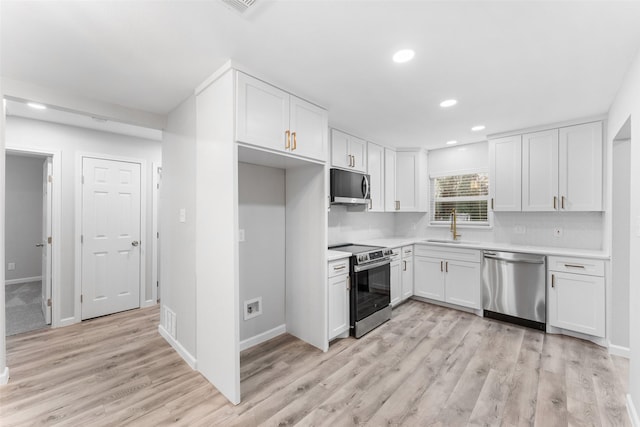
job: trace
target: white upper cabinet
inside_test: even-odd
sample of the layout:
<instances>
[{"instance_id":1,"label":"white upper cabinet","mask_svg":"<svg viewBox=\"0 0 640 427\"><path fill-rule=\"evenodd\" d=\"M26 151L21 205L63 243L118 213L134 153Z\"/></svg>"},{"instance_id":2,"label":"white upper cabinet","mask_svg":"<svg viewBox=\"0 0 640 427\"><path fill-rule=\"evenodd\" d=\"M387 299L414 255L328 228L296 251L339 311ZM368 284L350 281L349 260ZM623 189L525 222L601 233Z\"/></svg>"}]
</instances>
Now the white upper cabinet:
<instances>
[{"instance_id":1,"label":"white upper cabinet","mask_svg":"<svg viewBox=\"0 0 640 427\"><path fill-rule=\"evenodd\" d=\"M385 211L392 211L421 212L426 212L427 208L427 201L428 181L426 167L427 163L425 153L421 151L394 151L389 149L385 149Z\"/></svg>"},{"instance_id":2,"label":"white upper cabinet","mask_svg":"<svg viewBox=\"0 0 640 427\"><path fill-rule=\"evenodd\" d=\"M278 151L286 152L318 160L325 161L328 136L328 116L325 110L262 81L256 79L241 72L237 72L237 93L236 140L242 142Z\"/></svg>"},{"instance_id":3,"label":"white upper cabinet","mask_svg":"<svg viewBox=\"0 0 640 427\"><path fill-rule=\"evenodd\" d=\"M331 165L335 167L347 169L365 173L367 170L367 142L364 140L335 129L331 129Z\"/></svg>"},{"instance_id":4,"label":"white upper cabinet","mask_svg":"<svg viewBox=\"0 0 640 427\"><path fill-rule=\"evenodd\" d=\"M495 211L521 211L521 185L522 163L522 144L520 135L517 135L489 141L490 189L491 208Z\"/></svg>"},{"instance_id":5,"label":"white upper cabinet","mask_svg":"<svg viewBox=\"0 0 640 427\"><path fill-rule=\"evenodd\" d=\"M370 176L370 198L369 211L376 212L380 212L384 211L384 148L376 144L369 142L367 146L367 161L368 165L367 169Z\"/></svg>"},{"instance_id":6,"label":"white upper cabinet","mask_svg":"<svg viewBox=\"0 0 640 427\"><path fill-rule=\"evenodd\" d=\"M593 122L492 140L489 144L491 207L495 211L602 211L603 151L602 122Z\"/></svg>"},{"instance_id":7,"label":"white upper cabinet","mask_svg":"<svg viewBox=\"0 0 640 427\"><path fill-rule=\"evenodd\" d=\"M526 134L522 136L522 211L548 211L557 210L558 206L558 129Z\"/></svg>"},{"instance_id":8,"label":"white upper cabinet","mask_svg":"<svg viewBox=\"0 0 640 427\"><path fill-rule=\"evenodd\" d=\"M386 147L384 150L385 159L384 163L385 191L385 203L384 201L385 211L394 211L398 210L398 202L396 196L396 152Z\"/></svg>"},{"instance_id":9,"label":"white upper cabinet","mask_svg":"<svg viewBox=\"0 0 640 427\"><path fill-rule=\"evenodd\" d=\"M559 133L559 204L561 210L574 211L602 211L602 171L603 167L602 126L602 122L593 122L581 125L560 128Z\"/></svg>"}]
</instances>

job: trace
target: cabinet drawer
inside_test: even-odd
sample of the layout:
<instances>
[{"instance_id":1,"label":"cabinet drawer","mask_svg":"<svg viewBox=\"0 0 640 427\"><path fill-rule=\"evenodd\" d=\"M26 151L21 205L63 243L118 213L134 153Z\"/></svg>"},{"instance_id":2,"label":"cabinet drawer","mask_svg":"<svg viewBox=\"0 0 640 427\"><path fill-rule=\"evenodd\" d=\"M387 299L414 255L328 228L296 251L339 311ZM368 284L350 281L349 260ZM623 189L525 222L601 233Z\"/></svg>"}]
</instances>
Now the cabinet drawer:
<instances>
[{"instance_id":1,"label":"cabinet drawer","mask_svg":"<svg viewBox=\"0 0 640 427\"><path fill-rule=\"evenodd\" d=\"M330 278L339 275L349 275L349 258L345 258L343 259L336 260L328 263L328 277Z\"/></svg>"},{"instance_id":2,"label":"cabinet drawer","mask_svg":"<svg viewBox=\"0 0 640 427\"><path fill-rule=\"evenodd\" d=\"M402 254L403 258L410 257L412 257L413 256L414 248L413 246L404 246L402 249Z\"/></svg>"},{"instance_id":3,"label":"cabinet drawer","mask_svg":"<svg viewBox=\"0 0 640 427\"><path fill-rule=\"evenodd\" d=\"M452 248L450 247L439 245L434 245L416 244L414 254L416 256L422 256L436 258L440 259L455 260L474 262L480 263L481 259L481 254L479 250L471 249Z\"/></svg>"},{"instance_id":4,"label":"cabinet drawer","mask_svg":"<svg viewBox=\"0 0 640 427\"><path fill-rule=\"evenodd\" d=\"M548 259L548 270L551 271L564 272L576 274L581 274L604 277L604 261L602 260L580 258L549 256Z\"/></svg>"}]
</instances>

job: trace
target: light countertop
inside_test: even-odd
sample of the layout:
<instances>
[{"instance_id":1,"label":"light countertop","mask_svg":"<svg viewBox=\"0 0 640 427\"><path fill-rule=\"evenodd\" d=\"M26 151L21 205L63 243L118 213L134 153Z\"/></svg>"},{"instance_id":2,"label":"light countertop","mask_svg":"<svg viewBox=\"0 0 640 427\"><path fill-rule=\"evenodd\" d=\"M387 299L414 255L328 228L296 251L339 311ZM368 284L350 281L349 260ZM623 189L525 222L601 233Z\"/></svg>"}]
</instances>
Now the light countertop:
<instances>
[{"instance_id":1,"label":"light countertop","mask_svg":"<svg viewBox=\"0 0 640 427\"><path fill-rule=\"evenodd\" d=\"M350 257L352 254L349 252L340 251L334 250L328 250L327 253L327 259L328 261L332 261L344 258Z\"/></svg>"},{"instance_id":2,"label":"light countertop","mask_svg":"<svg viewBox=\"0 0 640 427\"><path fill-rule=\"evenodd\" d=\"M610 253L600 250L590 250L575 248L545 247L539 246L517 245L508 243L469 241L462 240L458 243L438 242L427 242L428 238L422 237L393 237L389 238L382 238L359 241L352 243L392 248L416 244L484 250L516 252L556 256L564 256L606 260L610 259ZM328 261L342 258L351 254L345 252L329 250Z\"/></svg>"}]
</instances>

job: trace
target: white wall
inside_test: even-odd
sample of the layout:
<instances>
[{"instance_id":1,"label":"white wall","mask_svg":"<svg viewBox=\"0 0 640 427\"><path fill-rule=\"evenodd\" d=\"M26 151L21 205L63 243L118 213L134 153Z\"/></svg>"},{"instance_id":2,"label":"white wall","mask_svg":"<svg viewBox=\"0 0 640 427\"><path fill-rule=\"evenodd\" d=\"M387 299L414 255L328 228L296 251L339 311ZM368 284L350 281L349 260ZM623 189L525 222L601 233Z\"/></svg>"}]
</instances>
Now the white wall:
<instances>
[{"instance_id":1,"label":"white wall","mask_svg":"<svg viewBox=\"0 0 640 427\"><path fill-rule=\"evenodd\" d=\"M389 237L393 237L395 233L395 215L402 216L407 214L403 213L367 212L362 208L353 208L342 205L332 205L328 217L328 242L329 246L343 243L351 243L371 239Z\"/></svg>"},{"instance_id":2,"label":"white wall","mask_svg":"<svg viewBox=\"0 0 640 427\"><path fill-rule=\"evenodd\" d=\"M612 327L610 333L610 341L612 345L629 349L629 277L630 259L629 255L630 215L630 178L631 174L630 153L631 145L629 140L613 143L613 152L612 213L614 219L612 229L612 262L611 275L613 284L612 289L611 315Z\"/></svg>"},{"instance_id":3,"label":"white wall","mask_svg":"<svg viewBox=\"0 0 640 427\"><path fill-rule=\"evenodd\" d=\"M0 292L0 385L5 384L8 380L8 369L6 363L6 345L5 338L6 330L5 307L5 292ZM4 246L5 238L4 234L5 228L5 223L4 219L5 213L5 177L3 173L0 173L0 264L5 265L5 250ZM0 107L0 171L5 171L5 111L4 102ZM5 269L0 267L0 284L5 283ZM0 99L4 100L4 93L1 78L0 81Z\"/></svg>"},{"instance_id":4,"label":"white wall","mask_svg":"<svg viewBox=\"0 0 640 427\"><path fill-rule=\"evenodd\" d=\"M42 276L42 249L35 245L42 242L43 194L43 158L22 156L7 154L6 158L5 181L6 202L5 221L5 255L6 259L5 266L6 270L5 275L5 280L26 279ZM7 270L8 263L15 263L15 270Z\"/></svg>"},{"instance_id":5,"label":"white wall","mask_svg":"<svg viewBox=\"0 0 640 427\"><path fill-rule=\"evenodd\" d=\"M171 309L176 315L176 339L194 358L196 354L196 304L195 251L196 173L195 169L196 155L196 111L195 96L191 96L168 115L167 127L163 135L162 150L163 166L160 196L160 232L162 249L161 254L161 275L160 282L161 304ZM187 220L183 223L179 222L179 209L185 209Z\"/></svg>"},{"instance_id":6,"label":"white wall","mask_svg":"<svg viewBox=\"0 0 640 427\"><path fill-rule=\"evenodd\" d=\"M147 191L146 210L149 216L152 212L152 195L151 186L152 180L151 161L160 163L161 155L160 142L127 136L11 116L7 117L6 130L6 145L11 148L26 148L61 151L62 176L61 239L60 245L61 261L61 273L60 294L61 318L67 321L81 321L74 317L76 307L74 299L75 275L75 225L76 157L78 153L89 153L141 159L146 162L147 180L149 187ZM151 244L146 252L146 279L151 281ZM143 237L147 243L152 241L152 222L149 217ZM151 299L150 295L145 299Z\"/></svg>"},{"instance_id":7,"label":"white wall","mask_svg":"<svg viewBox=\"0 0 640 427\"><path fill-rule=\"evenodd\" d=\"M239 163L238 176L239 228L245 232L245 240L239 244L240 269L239 277L240 283L240 342L285 324L285 170L245 163ZM262 297L262 315L244 321L244 301Z\"/></svg>"},{"instance_id":8,"label":"white wall","mask_svg":"<svg viewBox=\"0 0 640 427\"><path fill-rule=\"evenodd\" d=\"M629 293L630 315L630 362L629 403L636 411L640 411L640 310L640 265L637 261L640 257L640 115L640 55L639 53L628 71L625 80L616 96L609 112L608 121L608 143L610 148L613 139L629 118L631 118L630 179L630 246L629 251L631 262L629 273L630 288ZM640 423L640 419L636 419L636 423Z\"/></svg>"}]
</instances>

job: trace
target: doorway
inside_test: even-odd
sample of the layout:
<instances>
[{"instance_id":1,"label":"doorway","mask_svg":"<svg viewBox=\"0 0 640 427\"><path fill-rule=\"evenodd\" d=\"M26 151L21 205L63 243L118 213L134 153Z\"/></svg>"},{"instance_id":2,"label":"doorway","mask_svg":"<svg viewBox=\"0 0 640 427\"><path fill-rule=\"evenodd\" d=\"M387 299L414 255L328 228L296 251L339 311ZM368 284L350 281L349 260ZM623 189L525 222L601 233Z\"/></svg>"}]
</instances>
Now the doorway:
<instances>
[{"instance_id":1,"label":"doorway","mask_svg":"<svg viewBox=\"0 0 640 427\"><path fill-rule=\"evenodd\" d=\"M48 327L52 322L52 259L53 157L42 154L14 152L8 151L6 155L6 168L5 251L7 263L5 267L5 295L6 335L13 335Z\"/></svg>"}]
</instances>

